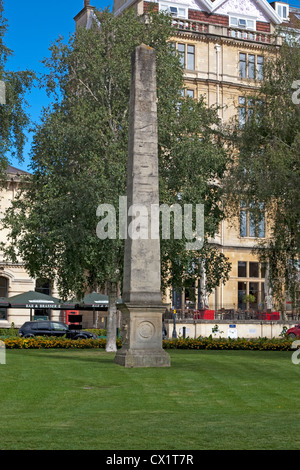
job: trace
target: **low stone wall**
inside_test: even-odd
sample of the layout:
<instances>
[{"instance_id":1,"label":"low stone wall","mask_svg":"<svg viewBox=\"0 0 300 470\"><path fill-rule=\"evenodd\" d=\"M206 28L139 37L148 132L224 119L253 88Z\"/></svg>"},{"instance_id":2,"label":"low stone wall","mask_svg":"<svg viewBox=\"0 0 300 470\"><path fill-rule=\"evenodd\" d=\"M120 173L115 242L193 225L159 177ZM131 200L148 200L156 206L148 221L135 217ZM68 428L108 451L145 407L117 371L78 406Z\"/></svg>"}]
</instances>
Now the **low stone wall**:
<instances>
[{"instance_id":1,"label":"low stone wall","mask_svg":"<svg viewBox=\"0 0 300 470\"><path fill-rule=\"evenodd\" d=\"M177 337L184 337L184 327L185 329L185 337L195 338L200 337L208 337L212 334L212 337L235 338L247 338L247 339L263 337L270 338L279 338L285 326L287 329L297 324L297 321L266 321L244 320L235 321L229 320L183 320L181 321L176 321L176 331ZM173 333L174 325L172 320L165 320L165 325L167 332L167 338L171 340Z\"/></svg>"}]
</instances>

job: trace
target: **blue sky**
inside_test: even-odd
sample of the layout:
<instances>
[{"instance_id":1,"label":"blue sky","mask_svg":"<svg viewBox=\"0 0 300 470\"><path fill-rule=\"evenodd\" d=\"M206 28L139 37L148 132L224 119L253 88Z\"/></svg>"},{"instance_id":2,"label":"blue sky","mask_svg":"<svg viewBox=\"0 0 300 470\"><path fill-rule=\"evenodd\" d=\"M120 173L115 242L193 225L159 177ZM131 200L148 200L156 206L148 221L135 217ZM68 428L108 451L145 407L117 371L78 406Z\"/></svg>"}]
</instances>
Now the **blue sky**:
<instances>
[{"instance_id":1,"label":"blue sky","mask_svg":"<svg viewBox=\"0 0 300 470\"><path fill-rule=\"evenodd\" d=\"M74 32L75 24L73 17L83 8L84 0L52 0L48 1L42 0L4 0L4 15L7 19L9 23L9 29L6 35L5 40L6 45L14 51L14 56L8 60L8 68L15 71L18 70L30 69L38 73L44 73L44 68L40 61L44 58L49 56L49 45L61 35L66 38ZM28 96L30 107L29 111L34 121L38 120L43 106L47 105L48 99L44 92L40 90L33 90ZM12 161L13 165L25 170L27 170L29 161L28 153L30 149L30 138L24 153L24 163L20 163L16 161ZM113 0L91 0L91 4L99 9L112 6ZM299 7L300 0L291 0L290 4Z\"/></svg>"},{"instance_id":2,"label":"blue sky","mask_svg":"<svg viewBox=\"0 0 300 470\"><path fill-rule=\"evenodd\" d=\"M75 27L74 16L83 8L84 0L52 0L48 1L42 0L4 0L4 16L8 20L9 26L8 32L5 37L5 44L14 51L14 55L8 61L7 68L14 71L21 70L30 69L38 73L44 73L45 70L43 65L40 61L44 58L50 56L49 45L57 39L60 35L67 39L74 31ZM43 106L47 105L48 99L45 93L38 89L34 89L27 98L30 105L29 112L35 122L39 119L41 110ZM28 170L30 143L30 137L24 153L24 164L12 159L12 165L25 170ZM112 0L92 0L90 3L100 9L112 5Z\"/></svg>"}]
</instances>

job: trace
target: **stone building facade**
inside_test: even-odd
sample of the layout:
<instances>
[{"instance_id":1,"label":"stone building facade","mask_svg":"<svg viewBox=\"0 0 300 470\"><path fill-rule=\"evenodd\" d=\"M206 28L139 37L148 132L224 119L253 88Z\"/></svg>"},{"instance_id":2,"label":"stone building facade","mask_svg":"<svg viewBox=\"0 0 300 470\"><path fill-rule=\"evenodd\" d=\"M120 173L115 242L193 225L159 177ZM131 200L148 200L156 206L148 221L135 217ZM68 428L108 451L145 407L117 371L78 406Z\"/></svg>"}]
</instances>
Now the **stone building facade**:
<instances>
[{"instance_id":1,"label":"stone building facade","mask_svg":"<svg viewBox=\"0 0 300 470\"><path fill-rule=\"evenodd\" d=\"M4 259L3 252L0 250L0 296L5 298L14 296L41 287L42 289L42 284L37 280L30 278L24 268L24 266L21 260L15 263L8 262ZM0 217L3 217L5 210L9 208L11 202L16 196L22 183L22 179L27 173L12 166L9 166L6 172L7 174L7 178L6 185L2 188L0 204L1 210ZM1 308L0 311L0 327L6 327L13 322L17 325L21 324L28 319L28 312L22 309L12 311L11 309ZM4 229L0 229L0 241L1 243L5 242L7 235L7 231Z\"/></svg>"}]
</instances>

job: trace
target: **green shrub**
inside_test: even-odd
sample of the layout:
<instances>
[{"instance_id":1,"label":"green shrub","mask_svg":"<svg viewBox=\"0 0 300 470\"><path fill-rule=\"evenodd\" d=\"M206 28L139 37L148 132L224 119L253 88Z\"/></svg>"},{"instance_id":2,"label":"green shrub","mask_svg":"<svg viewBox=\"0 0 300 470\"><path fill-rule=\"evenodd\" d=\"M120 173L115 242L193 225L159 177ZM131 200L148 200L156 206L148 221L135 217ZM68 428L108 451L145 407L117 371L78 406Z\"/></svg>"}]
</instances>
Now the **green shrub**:
<instances>
[{"instance_id":1,"label":"green shrub","mask_svg":"<svg viewBox=\"0 0 300 470\"><path fill-rule=\"evenodd\" d=\"M187 338L185 339L181 338L163 341L163 347L166 349L196 349L201 350L205 349L224 350L286 350L291 350L292 341L286 338L282 339L275 339L277 338L269 339L265 338L251 339L240 338L236 339L226 338L212 338L211 336L204 338L200 337L196 339Z\"/></svg>"},{"instance_id":2,"label":"green shrub","mask_svg":"<svg viewBox=\"0 0 300 470\"><path fill-rule=\"evenodd\" d=\"M9 337L18 337L18 330L19 329L15 328L13 321L10 327L11 328L0 328L0 336Z\"/></svg>"},{"instance_id":3,"label":"green shrub","mask_svg":"<svg viewBox=\"0 0 300 470\"><path fill-rule=\"evenodd\" d=\"M16 338L5 338L4 342L7 349L38 349L47 348L70 349L97 348L105 348L106 344L106 339L101 338L95 339L80 339L76 340L63 337L58 338L56 337L39 337L23 338L20 337ZM119 344L117 340L117 346L121 347L120 346L120 342Z\"/></svg>"},{"instance_id":4,"label":"green shrub","mask_svg":"<svg viewBox=\"0 0 300 470\"><path fill-rule=\"evenodd\" d=\"M97 335L98 336L105 336L107 335L107 331L106 329L92 328L90 329L84 329L84 331L87 331Z\"/></svg>"},{"instance_id":5,"label":"green shrub","mask_svg":"<svg viewBox=\"0 0 300 470\"><path fill-rule=\"evenodd\" d=\"M211 336L207 338L198 337L197 339L185 338L163 340L163 348L168 349L219 350L236 350L287 351L292 350L292 341L286 338L272 339L263 338L253 339L248 339L212 338ZM106 338L90 339L82 339L74 340L65 338L47 337L22 338L18 337L6 337L4 341L7 349L29 349L52 348L74 349L91 348L100 348L102 349L106 347ZM117 340L117 347L120 348L122 344L119 338Z\"/></svg>"}]
</instances>

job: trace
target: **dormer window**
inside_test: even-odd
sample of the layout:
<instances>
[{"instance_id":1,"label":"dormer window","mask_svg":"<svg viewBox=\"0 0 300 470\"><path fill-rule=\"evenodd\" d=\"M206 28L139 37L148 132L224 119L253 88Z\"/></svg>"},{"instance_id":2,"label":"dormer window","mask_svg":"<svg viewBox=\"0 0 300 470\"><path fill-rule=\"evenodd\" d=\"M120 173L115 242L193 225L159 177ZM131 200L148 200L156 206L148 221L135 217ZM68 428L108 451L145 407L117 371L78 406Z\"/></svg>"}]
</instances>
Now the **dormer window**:
<instances>
[{"instance_id":1,"label":"dormer window","mask_svg":"<svg viewBox=\"0 0 300 470\"><path fill-rule=\"evenodd\" d=\"M284 20L288 20L289 14L289 5L285 3L275 2L276 11L280 17Z\"/></svg>"},{"instance_id":2,"label":"dormer window","mask_svg":"<svg viewBox=\"0 0 300 470\"><path fill-rule=\"evenodd\" d=\"M186 6L176 5L175 5L171 3L163 2L159 4L159 7L160 11L164 11L170 14L174 17L179 18L187 18L187 10L188 10Z\"/></svg>"},{"instance_id":3,"label":"dormer window","mask_svg":"<svg viewBox=\"0 0 300 470\"><path fill-rule=\"evenodd\" d=\"M255 30L256 28L256 21L253 19L246 18L244 17L230 16L230 26L237 28L239 28L249 30Z\"/></svg>"}]
</instances>

